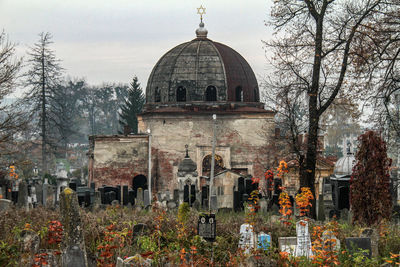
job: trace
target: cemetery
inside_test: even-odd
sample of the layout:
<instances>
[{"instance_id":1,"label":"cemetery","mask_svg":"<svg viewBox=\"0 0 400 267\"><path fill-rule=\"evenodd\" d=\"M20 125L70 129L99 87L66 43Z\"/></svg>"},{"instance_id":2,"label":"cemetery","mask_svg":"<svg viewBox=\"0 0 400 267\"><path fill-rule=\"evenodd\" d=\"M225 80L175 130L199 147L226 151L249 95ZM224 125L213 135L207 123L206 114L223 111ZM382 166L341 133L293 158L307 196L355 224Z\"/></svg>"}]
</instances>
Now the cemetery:
<instances>
[{"instance_id":1,"label":"cemetery","mask_svg":"<svg viewBox=\"0 0 400 267\"><path fill-rule=\"evenodd\" d=\"M31 33L24 33L23 29L51 26L58 34L66 65L72 72L68 74L55 54L51 33L42 31L38 42L27 48L26 60L4 29L0 34L0 267L74 267L189 266L289 267L311 266L378 267L400 266L400 76L399 72L400 0L273 0L264 5L269 14L266 21L256 16L261 1L208 1L215 8L205 24L206 9L201 5L197 10L196 24L185 11L193 2L178 0L183 6L173 9L168 1L59 1L51 0L16 5L13 1L2 1L0 11L12 33L24 45L31 42ZM253 21L263 21L269 39L262 40L262 55L258 54L252 40L265 33L254 26ZM224 37L233 47L214 41ZM129 72L130 84L121 82ZM52 20L42 24L42 16ZM89 77L96 72L96 83ZM35 23L25 20L35 16Z\"/></svg>"},{"instance_id":2,"label":"cemetery","mask_svg":"<svg viewBox=\"0 0 400 267\"><path fill-rule=\"evenodd\" d=\"M55 185L33 179L19 182L17 193L3 186L4 198L0 199L0 266L195 266L393 266L400 263L400 220L394 204L389 217L379 220L379 224L371 224L356 220L352 212L355 208L350 205L350 210L338 217L322 205L335 206L334 201L330 204L325 200L316 202L319 213L314 220L311 215L313 196L308 188L302 188L292 201L284 188L278 188L272 183L243 179L233 200L234 206L231 210L219 205L217 199L209 201L207 191L197 191L197 197L192 199L183 191L153 193L151 202L148 189L138 188L134 190L128 186L84 185L77 180L60 177ZM269 170L267 177L273 173L277 185L287 172L282 162L279 167ZM260 194L264 186L270 186L271 196Z\"/></svg>"}]
</instances>

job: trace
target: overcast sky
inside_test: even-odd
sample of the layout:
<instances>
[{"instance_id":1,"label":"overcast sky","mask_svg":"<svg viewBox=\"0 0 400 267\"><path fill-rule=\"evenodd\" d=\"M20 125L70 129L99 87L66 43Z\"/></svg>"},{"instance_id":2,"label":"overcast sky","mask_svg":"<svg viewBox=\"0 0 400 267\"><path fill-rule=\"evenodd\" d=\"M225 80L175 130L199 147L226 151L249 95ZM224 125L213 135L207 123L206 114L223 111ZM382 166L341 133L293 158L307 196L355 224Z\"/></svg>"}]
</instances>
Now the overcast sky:
<instances>
[{"instance_id":1,"label":"overcast sky","mask_svg":"<svg viewBox=\"0 0 400 267\"><path fill-rule=\"evenodd\" d=\"M260 77L265 74L266 64L265 54L261 40L266 40L271 37L271 31L264 24L268 17L271 0L122 0L0 0L0 26L8 34L10 41L18 43L18 55L24 55L30 45L38 41L39 32L50 32L53 36L53 48L69 76L85 78L89 84L100 84L104 82L114 82L129 83L133 75L137 75L141 84L145 86L151 70L161 56L176 45L194 39L199 20L196 8L202 4L206 9L204 20L210 39L226 44L240 53L251 65L260 83Z\"/></svg>"}]
</instances>

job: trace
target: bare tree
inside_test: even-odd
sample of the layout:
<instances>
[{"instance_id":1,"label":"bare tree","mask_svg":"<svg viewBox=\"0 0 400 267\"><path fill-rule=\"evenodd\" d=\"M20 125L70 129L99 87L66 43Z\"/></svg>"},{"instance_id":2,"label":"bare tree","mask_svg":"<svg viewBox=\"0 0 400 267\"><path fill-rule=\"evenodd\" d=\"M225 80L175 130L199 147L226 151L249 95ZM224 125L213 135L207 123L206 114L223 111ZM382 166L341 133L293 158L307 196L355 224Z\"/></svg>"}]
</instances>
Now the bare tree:
<instances>
[{"instance_id":1,"label":"bare tree","mask_svg":"<svg viewBox=\"0 0 400 267\"><path fill-rule=\"evenodd\" d=\"M56 95L55 91L60 81L63 70L60 65L60 61L56 57L54 51L49 47L52 43L51 39L52 37L50 33L41 33L39 42L35 43L33 47L30 49L28 62L29 64L29 69L25 75L26 77L26 83L30 88L30 89L24 98L32 105L32 113L36 115L39 119L39 132L42 139L42 172L47 173L47 160L48 147L54 147L56 142L51 136L50 131L57 125L54 125L55 120L51 113L54 111L52 106Z\"/></svg>"},{"instance_id":2,"label":"bare tree","mask_svg":"<svg viewBox=\"0 0 400 267\"><path fill-rule=\"evenodd\" d=\"M373 40L377 41L371 33L377 27L376 22L385 23L385 18L389 12L399 12L399 2L394 0L304 0L279 0L274 2L270 24L274 26L277 38L265 44L275 53L271 61L276 70L266 86L274 88L279 92L289 90L291 96L303 96L301 106L307 110L307 139L306 152L304 164L300 165L300 187L310 187L314 195L315 170L316 164L319 126L321 117L337 97L350 97L358 95L364 90L373 88L376 76L374 74L380 58L375 55L375 51L366 49L364 45L364 40ZM315 215L315 205L313 205L313 215ZM277 98L281 94L276 94Z\"/></svg>"},{"instance_id":3,"label":"bare tree","mask_svg":"<svg viewBox=\"0 0 400 267\"><path fill-rule=\"evenodd\" d=\"M15 55L15 44L11 43L3 31L0 35L0 137L1 155L11 153L9 144L14 138L16 133L18 133L26 124L26 120L21 104L17 101L7 102L5 98L15 91L19 72L21 67L22 60L17 58Z\"/></svg>"}]
</instances>

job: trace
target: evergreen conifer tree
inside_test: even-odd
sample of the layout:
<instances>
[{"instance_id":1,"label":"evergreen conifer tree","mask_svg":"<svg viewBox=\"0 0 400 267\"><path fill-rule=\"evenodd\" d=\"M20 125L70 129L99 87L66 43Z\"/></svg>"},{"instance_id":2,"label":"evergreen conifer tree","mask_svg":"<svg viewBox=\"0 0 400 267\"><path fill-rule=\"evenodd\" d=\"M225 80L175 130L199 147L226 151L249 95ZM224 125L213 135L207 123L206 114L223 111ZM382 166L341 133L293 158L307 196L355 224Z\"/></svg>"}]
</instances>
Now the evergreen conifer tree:
<instances>
[{"instance_id":1,"label":"evergreen conifer tree","mask_svg":"<svg viewBox=\"0 0 400 267\"><path fill-rule=\"evenodd\" d=\"M143 106L145 102L145 97L144 95L137 77L135 76L130 84L130 88L128 90L128 97L121 106L121 110L119 114L120 118L119 122L123 127L128 126L135 135L138 131L138 123L137 116L142 110Z\"/></svg>"}]
</instances>

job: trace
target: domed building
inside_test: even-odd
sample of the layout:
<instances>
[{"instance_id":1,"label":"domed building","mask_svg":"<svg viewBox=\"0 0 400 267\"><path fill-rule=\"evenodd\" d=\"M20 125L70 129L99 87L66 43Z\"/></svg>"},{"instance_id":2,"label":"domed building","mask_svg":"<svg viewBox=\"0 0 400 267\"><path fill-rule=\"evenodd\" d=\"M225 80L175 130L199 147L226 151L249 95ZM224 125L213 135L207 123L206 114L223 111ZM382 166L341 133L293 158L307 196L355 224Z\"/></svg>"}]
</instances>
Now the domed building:
<instances>
[{"instance_id":1,"label":"domed building","mask_svg":"<svg viewBox=\"0 0 400 267\"><path fill-rule=\"evenodd\" d=\"M264 104L260 102L258 83L254 73L247 61L237 52L228 46L207 38L208 33L202 21L194 39L176 46L163 55L155 65L148 80L146 91L146 103L142 114L138 116L138 124L139 134L120 136L91 136L91 159L89 165L90 179L98 184L126 184L134 188L140 183L145 187L150 186L152 192L170 192L181 189L178 181L181 176L180 163L184 160L193 162L192 166L196 166L196 176L188 180L198 193L207 184L210 171L213 135L215 138L215 175L219 183L215 185L217 195L233 195L233 191L239 189L238 177L262 177L267 167L272 165L276 159L274 155L275 142L274 137L274 113L264 109ZM231 172L238 175L227 175L233 179L217 177ZM187 158L185 148L186 144L188 148ZM152 181L149 185L145 181Z\"/></svg>"}]
</instances>

